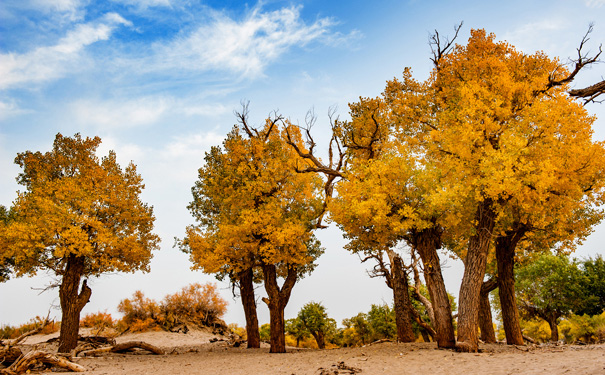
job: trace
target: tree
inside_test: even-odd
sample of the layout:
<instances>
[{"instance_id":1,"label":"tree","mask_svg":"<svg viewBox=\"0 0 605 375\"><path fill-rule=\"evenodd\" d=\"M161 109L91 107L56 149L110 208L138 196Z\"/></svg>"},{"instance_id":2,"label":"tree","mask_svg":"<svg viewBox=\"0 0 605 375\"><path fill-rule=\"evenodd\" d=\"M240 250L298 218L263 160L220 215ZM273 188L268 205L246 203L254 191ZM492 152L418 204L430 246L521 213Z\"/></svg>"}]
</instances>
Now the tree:
<instances>
[{"instance_id":1,"label":"tree","mask_svg":"<svg viewBox=\"0 0 605 375\"><path fill-rule=\"evenodd\" d=\"M516 271L516 282L517 300L522 313L525 317L543 319L548 323L551 330L551 341L558 341L558 322L561 317L568 316L582 305L586 297L586 292L582 289L585 284L584 276L578 266L577 262L571 260L566 256L558 256L546 254Z\"/></svg>"},{"instance_id":2,"label":"tree","mask_svg":"<svg viewBox=\"0 0 605 375\"><path fill-rule=\"evenodd\" d=\"M578 315L582 315L586 314L592 316L602 314L605 310L605 261L600 254L593 258L589 258L580 263L580 268L584 276L582 288L586 294L586 300L582 303L580 307L573 312Z\"/></svg>"},{"instance_id":3,"label":"tree","mask_svg":"<svg viewBox=\"0 0 605 375\"><path fill-rule=\"evenodd\" d=\"M433 201L427 198L439 172L429 165L424 165L408 147L399 140L392 125L393 121L387 108L388 98L371 99L363 99L358 103L350 104L353 121L342 124L343 143L347 150L346 167L343 172L344 179L337 184L338 196L331 201L330 208L331 217L345 233L350 242L345 246L352 252L376 259L394 294L401 341L407 342L415 340L411 323L407 276L396 274L403 268L398 265L402 260L391 250L402 240L419 253L424 264L424 273L436 313L435 323L439 347L453 347L455 343L450 307L441 271L437 249L441 246L442 226L438 223L445 217L443 204L447 200ZM382 261L383 253L387 254L391 263L389 271Z\"/></svg>"},{"instance_id":4,"label":"tree","mask_svg":"<svg viewBox=\"0 0 605 375\"><path fill-rule=\"evenodd\" d=\"M299 347L300 341L305 339L309 337L310 333L306 327L302 320L298 318L289 319L285 321L285 332L293 337L296 341L296 347Z\"/></svg>"},{"instance_id":5,"label":"tree","mask_svg":"<svg viewBox=\"0 0 605 375\"><path fill-rule=\"evenodd\" d=\"M6 249L7 244L3 242L3 237L0 236L0 283L8 280L13 272L14 262L14 258L10 256L7 247ZM14 211L12 208L7 210L5 206L0 205L0 234L4 229L10 222L14 220Z\"/></svg>"},{"instance_id":6,"label":"tree","mask_svg":"<svg viewBox=\"0 0 605 375\"><path fill-rule=\"evenodd\" d=\"M331 319L328 317L326 309L321 303L313 302L309 302L302 307L298 314L297 319L301 321L306 329L315 339L319 349L325 349L325 339L330 327Z\"/></svg>"},{"instance_id":7,"label":"tree","mask_svg":"<svg viewBox=\"0 0 605 375\"><path fill-rule=\"evenodd\" d=\"M117 164L115 152L110 151L108 155L99 159L95 153L101 138L82 138L78 133L72 138L57 134L51 151L44 153L27 151L19 154L14 161L24 169L16 180L27 189L20 193L14 203L15 219L3 230L2 235L7 244L8 255L13 257L17 276L36 274L40 270L50 271L60 278L59 293L62 312L59 352L67 352L76 347L81 310L89 300L92 292L85 278L98 276L103 273L116 271L131 272L138 270L148 271L151 251L158 248L160 238L152 232L154 219L152 207L142 202L139 197L144 185L132 162L124 170Z\"/></svg>"},{"instance_id":8,"label":"tree","mask_svg":"<svg viewBox=\"0 0 605 375\"><path fill-rule=\"evenodd\" d=\"M414 81L409 70L405 70L403 80L388 81L385 96L402 141L443 172L431 199L441 200L443 193L452 197L458 203L449 207L456 211L444 228L456 228L457 236L468 246L460 255L466 265L460 291L457 347L462 350L477 351L477 329L480 294L485 274L488 252L494 240L494 233L505 233L513 227L514 207L537 214L528 222L524 213L520 222L542 230L554 211L560 218L573 216L577 209L602 201L603 185L602 176L604 156L603 145L591 140L593 118L588 115L581 105L567 94L568 82L561 82L569 73L558 62L541 53L530 55L517 51L507 43L495 41L495 36L482 30L473 30L467 44L454 46L450 43L440 46L438 38L434 50L434 68L429 79L424 82Z\"/></svg>"},{"instance_id":9,"label":"tree","mask_svg":"<svg viewBox=\"0 0 605 375\"><path fill-rule=\"evenodd\" d=\"M241 287L251 287L252 283L241 283L243 273L257 273L262 278L268 298L264 299L270 309L271 352L285 352L284 309L297 279L312 271L315 265L314 260L324 251L313 234L324 211L320 192L322 181L316 175L296 173L296 167L309 164L297 155L295 151L285 143L286 131L278 128L278 123L286 126L302 149L301 133L280 116L268 119L263 127L257 130L247 124L247 109L244 105L244 111L239 116L240 126L235 126L223 143L223 147L213 147L205 157L206 164L199 170L199 178L192 190L194 199L188 207L199 224L187 227L187 234L181 245L183 250L190 253L194 268L200 269L207 273L225 273L240 279ZM247 317L247 330L255 323ZM246 311L256 310L244 301ZM242 292L242 296L249 295L254 291ZM279 278L284 280L281 287L278 283Z\"/></svg>"}]
</instances>

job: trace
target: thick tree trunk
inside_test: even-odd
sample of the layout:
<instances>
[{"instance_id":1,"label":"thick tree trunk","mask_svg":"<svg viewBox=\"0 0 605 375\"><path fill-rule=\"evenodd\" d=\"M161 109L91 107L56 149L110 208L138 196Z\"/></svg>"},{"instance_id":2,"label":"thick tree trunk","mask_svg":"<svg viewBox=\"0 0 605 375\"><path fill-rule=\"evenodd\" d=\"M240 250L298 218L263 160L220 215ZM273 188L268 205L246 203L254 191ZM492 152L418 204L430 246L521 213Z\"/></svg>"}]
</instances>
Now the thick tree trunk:
<instances>
[{"instance_id":1,"label":"thick tree trunk","mask_svg":"<svg viewBox=\"0 0 605 375\"><path fill-rule=\"evenodd\" d=\"M551 330L551 342L558 342L559 340L558 328L557 321L558 317L554 314L552 314L548 317L547 321Z\"/></svg>"},{"instance_id":2,"label":"thick tree trunk","mask_svg":"<svg viewBox=\"0 0 605 375\"><path fill-rule=\"evenodd\" d=\"M492 317L491 308L489 300L489 293L497 287L497 282L493 278L483 283L480 296L479 325L481 333L481 340L486 343L495 343L497 342L495 333L493 325Z\"/></svg>"},{"instance_id":3,"label":"thick tree trunk","mask_svg":"<svg viewBox=\"0 0 605 375\"><path fill-rule=\"evenodd\" d=\"M265 289L268 295L268 299L264 299L269 308L270 314L270 353L286 353L285 342L285 329L284 310L289 300L291 292L297 278L297 272L295 267L288 267L288 272L282 288L278 287L277 278L276 266L272 264L262 264Z\"/></svg>"},{"instance_id":4,"label":"thick tree trunk","mask_svg":"<svg viewBox=\"0 0 605 375\"><path fill-rule=\"evenodd\" d=\"M325 349L325 337L323 332L321 331L317 331L315 332L311 332L317 344L319 349Z\"/></svg>"},{"instance_id":5,"label":"thick tree trunk","mask_svg":"<svg viewBox=\"0 0 605 375\"><path fill-rule=\"evenodd\" d=\"M457 350L476 352L478 349L478 316L480 300L480 293L485 274L488 252L495 223L495 214L492 199L486 199L478 205L475 218L476 222L476 234L469 239L469 243L467 255L464 263L465 269L459 295L458 334L458 342L456 345Z\"/></svg>"},{"instance_id":6,"label":"thick tree trunk","mask_svg":"<svg viewBox=\"0 0 605 375\"><path fill-rule=\"evenodd\" d=\"M409 294L409 288L407 276L405 273L403 262L400 256L393 251L388 252L391 263L391 285L394 297L394 305L397 333L397 338L399 342L415 342L415 337L412 324L412 306Z\"/></svg>"},{"instance_id":7,"label":"thick tree trunk","mask_svg":"<svg viewBox=\"0 0 605 375\"><path fill-rule=\"evenodd\" d=\"M519 314L516 301L515 292L514 266L515 248L526 231L520 229L514 231L508 232L503 236L496 239L495 243L498 277L499 298L501 306L503 325L506 338L507 345L524 345L520 324Z\"/></svg>"},{"instance_id":8,"label":"thick tree trunk","mask_svg":"<svg viewBox=\"0 0 605 375\"><path fill-rule=\"evenodd\" d=\"M79 329L80 313L83 308L88 302L91 295L91 290L87 285L86 279L83 281L81 289L79 293L80 282L84 269L85 257L77 256L72 254L67 257L67 262L59 290L60 302L62 313L58 353L68 353L77 346L77 342Z\"/></svg>"},{"instance_id":9,"label":"thick tree trunk","mask_svg":"<svg viewBox=\"0 0 605 375\"><path fill-rule=\"evenodd\" d=\"M436 227L432 227L412 234L412 239L413 245L422 260L424 268L424 275L434 311L434 319L433 323L436 334L435 340L440 348L451 348L455 347L455 339L450 301L446 289L440 266L440 261L436 250L441 247L440 229Z\"/></svg>"},{"instance_id":10,"label":"thick tree trunk","mask_svg":"<svg viewBox=\"0 0 605 375\"><path fill-rule=\"evenodd\" d=\"M246 322L247 346L249 348L260 348L260 334L256 308L256 304L253 281L253 269L250 268L239 273L240 294L245 314Z\"/></svg>"}]
</instances>

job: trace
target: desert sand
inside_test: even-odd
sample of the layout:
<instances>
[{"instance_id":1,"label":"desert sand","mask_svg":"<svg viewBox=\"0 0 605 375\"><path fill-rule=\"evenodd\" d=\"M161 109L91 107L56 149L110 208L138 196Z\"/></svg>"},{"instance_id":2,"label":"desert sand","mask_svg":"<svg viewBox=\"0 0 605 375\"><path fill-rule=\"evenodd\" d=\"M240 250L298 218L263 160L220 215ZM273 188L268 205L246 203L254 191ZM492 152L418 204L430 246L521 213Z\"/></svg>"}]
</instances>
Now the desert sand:
<instances>
[{"instance_id":1,"label":"desert sand","mask_svg":"<svg viewBox=\"0 0 605 375\"><path fill-rule=\"evenodd\" d=\"M509 346L500 344L480 345L481 353L461 353L438 349L434 343L416 343L408 344L389 342L374 344L363 347L319 350L288 348L288 354L270 354L266 344L260 349L231 348L223 337L214 335L209 331L190 331L186 334L180 333L152 332L122 335L115 340L119 343L129 341L143 341L162 348L168 354L162 355L152 355L142 351L134 354L103 354L97 357L76 358L75 361L89 369L85 374L96 375L139 374L143 375L158 374L227 374L232 375L273 374L293 375L344 374L358 373L365 374L445 374L450 375L463 374L467 375L544 374L605 374L605 345L571 346L567 345L555 346ZM40 349L53 350L52 344L45 343L51 336L36 335L29 338L25 343L29 349ZM336 367L342 361L346 367L361 370L354 372ZM220 339L211 344L210 339Z\"/></svg>"}]
</instances>

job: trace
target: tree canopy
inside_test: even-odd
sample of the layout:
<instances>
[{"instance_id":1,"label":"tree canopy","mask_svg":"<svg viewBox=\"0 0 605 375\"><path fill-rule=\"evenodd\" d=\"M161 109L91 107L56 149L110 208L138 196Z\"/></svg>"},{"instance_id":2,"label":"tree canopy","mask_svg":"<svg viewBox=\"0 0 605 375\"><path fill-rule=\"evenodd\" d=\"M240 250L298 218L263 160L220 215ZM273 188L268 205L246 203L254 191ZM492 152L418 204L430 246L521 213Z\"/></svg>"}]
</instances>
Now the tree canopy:
<instances>
[{"instance_id":1,"label":"tree canopy","mask_svg":"<svg viewBox=\"0 0 605 375\"><path fill-rule=\"evenodd\" d=\"M2 228L1 236L5 244L3 258L13 259L15 275L32 275L41 270L48 270L61 278L59 292L63 315L59 351L68 351L75 347L80 311L88 301L91 291L85 280L79 293L80 279L115 271L132 272L139 270L148 271L152 250L157 249L160 239L152 232L154 220L153 209L141 201L139 197L144 186L133 162L123 169L119 166L113 151L99 160L95 151L101 142L101 138L82 138L78 133L73 137L67 137L57 134L51 151L44 153L27 151L19 154L14 161L24 169L16 180L27 189L19 194L13 205L14 219Z\"/></svg>"}]
</instances>

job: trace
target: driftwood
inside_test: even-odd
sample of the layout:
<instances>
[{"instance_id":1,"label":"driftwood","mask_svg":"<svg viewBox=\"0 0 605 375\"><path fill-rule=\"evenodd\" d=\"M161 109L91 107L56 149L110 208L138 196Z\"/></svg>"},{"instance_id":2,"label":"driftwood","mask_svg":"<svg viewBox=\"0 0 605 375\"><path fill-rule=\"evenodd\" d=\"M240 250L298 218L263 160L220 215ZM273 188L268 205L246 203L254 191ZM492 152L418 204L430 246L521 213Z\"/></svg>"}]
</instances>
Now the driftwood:
<instances>
[{"instance_id":1,"label":"driftwood","mask_svg":"<svg viewBox=\"0 0 605 375\"><path fill-rule=\"evenodd\" d=\"M16 346L20 343L26 338L33 335L38 333L44 328L51 322L47 316L41 325L30 331L24 333L16 338L12 340L2 341L0 340L1 347L0 348L0 364L7 366L11 365L20 358L23 354L22 350Z\"/></svg>"},{"instance_id":2,"label":"driftwood","mask_svg":"<svg viewBox=\"0 0 605 375\"><path fill-rule=\"evenodd\" d=\"M32 351L22 356L9 367L0 371L0 374L7 375L14 375L26 373L29 370L39 364L46 364L67 369L74 372L81 372L86 371L86 368L78 364L71 362L64 358L42 351Z\"/></svg>"},{"instance_id":3,"label":"driftwood","mask_svg":"<svg viewBox=\"0 0 605 375\"><path fill-rule=\"evenodd\" d=\"M94 356L99 354L108 353L119 353L127 351L136 348L144 349L154 354L159 355L164 354L164 351L157 347L153 345L140 341L131 341L112 346L101 348L83 351L77 354L83 356Z\"/></svg>"},{"instance_id":4,"label":"driftwood","mask_svg":"<svg viewBox=\"0 0 605 375\"><path fill-rule=\"evenodd\" d=\"M13 363L23 354L20 348L17 347L7 346L3 348L0 348L0 364L7 366L8 366Z\"/></svg>"},{"instance_id":5,"label":"driftwood","mask_svg":"<svg viewBox=\"0 0 605 375\"><path fill-rule=\"evenodd\" d=\"M535 340L525 335L522 336L524 340L533 344L537 343L535 341Z\"/></svg>"}]
</instances>

